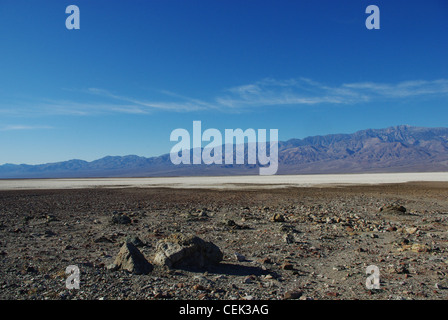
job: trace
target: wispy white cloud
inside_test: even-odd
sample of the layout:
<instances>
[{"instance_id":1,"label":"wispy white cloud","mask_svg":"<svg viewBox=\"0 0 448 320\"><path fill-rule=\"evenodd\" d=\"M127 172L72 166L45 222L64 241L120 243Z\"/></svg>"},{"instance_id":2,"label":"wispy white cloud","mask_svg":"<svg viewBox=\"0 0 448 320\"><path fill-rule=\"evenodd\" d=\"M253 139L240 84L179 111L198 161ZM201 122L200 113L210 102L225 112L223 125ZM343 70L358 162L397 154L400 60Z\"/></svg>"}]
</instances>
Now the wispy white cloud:
<instances>
[{"instance_id":1,"label":"wispy white cloud","mask_svg":"<svg viewBox=\"0 0 448 320\"><path fill-rule=\"evenodd\" d=\"M396 98L409 97L423 95L427 95L448 94L448 79L437 79L439 80L427 81L420 80L418 81L408 81L400 82L395 84L379 83L366 82L345 84L344 83L343 87L359 92L364 92L365 94L376 95L385 97Z\"/></svg>"},{"instance_id":2,"label":"wispy white cloud","mask_svg":"<svg viewBox=\"0 0 448 320\"><path fill-rule=\"evenodd\" d=\"M54 128L50 126L32 125L6 125L1 127L0 126L0 131L11 131L30 130L35 130L48 129L52 129Z\"/></svg>"},{"instance_id":3,"label":"wispy white cloud","mask_svg":"<svg viewBox=\"0 0 448 320\"><path fill-rule=\"evenodd\" d=\"M251 84L247 84L231 88L226 90L227 94L216 98L217 104L232 108L245 108L265 106L292 105L313 105L326 103L327 104L353 104L371 101L378 98L385 99L391 99L430 95L443 95L448 94L448 79L443 79L428 81L423 80L413 81L407 81L396 83L381 83L369 82L347 83L335 86L328 85L306 78L302 78L283 80L272 79L268 78Z\"/></svg>"},{"instance_id":4,"label":"wispy white cloud","mask_svg":"<svg viewBox=\"0 0 448 320\"><path fill-rule=\"evenodd\" d=\"M281 79L266 78L256 82L228 88L208 100L194 98L166 90L158 91L159 100L140 99L115 93L101 88L90 88L83 90L73 90L85 95L83 99L86 103L70 100L43 100L29 104L0 106L0 114L11 116L67 115L86 116L106 114L150 114L155 111L174 112L214 111L231 112L237 112L256 109L261 107L280 106L303 107L324 104L342 105L363 103L378 99L387 100L421 96L448 96L448 79L406 81L395 83L359 82L345 83L334 85L325 84L311 79L303 78ZM93 94L96 99L91 99Z\"/></svg>"},{"instance_id":5,"label":"wispy white cloud","mask_svg":"<svg viewBox=\"0 0 448 320\"><path fill-rule=\"evenodd\" d=\"M313 105L325 103L335 104L352 103L358 101L364 101L368 98L351 89L340 87L331 87L306 78L279 80L269 78L253 83L231 88L227 90L228 94L216 98L217 102L222 105L233 108L242 108L262 106L289 105Z\"/></svg>"},{"instance_id":6,"label":"wispy white cloud","mask_svg":"<svg viewBox=\"0 0 448 320\"><path fill-rule=\"evenodd\" d=\"M164 94L183 98L179 101L152 101L142 100L124 96L114 94L106 90L97 88L89 88L88 91L93 94L99 95L104 97L111 98L115 100L122 101L138 106L146 108L148 111L156 109L156 110L175 111L185 112L186 111L195 111L213 108L210 104L202 101L198 99L194 99L175 94L171 92L167 91L162 91Z\"/></svg>"}]
</instances>

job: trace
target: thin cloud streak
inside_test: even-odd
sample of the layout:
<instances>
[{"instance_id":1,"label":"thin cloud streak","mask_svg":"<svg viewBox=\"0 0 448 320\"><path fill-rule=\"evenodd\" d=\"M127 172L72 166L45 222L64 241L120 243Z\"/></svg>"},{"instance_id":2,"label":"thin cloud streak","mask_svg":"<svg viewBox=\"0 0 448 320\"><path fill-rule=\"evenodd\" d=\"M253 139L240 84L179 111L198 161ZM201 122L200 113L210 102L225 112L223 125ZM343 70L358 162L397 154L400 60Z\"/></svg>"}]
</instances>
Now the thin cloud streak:
<instances>
[{"instance_id":1,"label":"thin cloud streak","mask_svg":"<svg viewBox=\"0 0 448 320\"><path fill-rule=\"evenodd\" d=\"M0 131L12 131L31 130L36 130L49 129L53 129L53 127L49 126L42 126L24 125L5 125L7 126L0 127Z\"/></svg>"},{"instance_id":2,"label":"thin cloud streak","mask_svg":"<svg viewBox=\"0 0 448 320\"><path fill-rule=\"evenodd\" d=\"M228 95L216 99L219 104L233 108L240 108L275 105L313 105L325 103L328 104L353 104L367 102L380 98L385 99L391 99L430 95L443 95L448 94L448 80L442 79L431 81L406 81L393 84L375 83L371 82L351 83L343 84L339 86L328 86L310 79L304 78L281 80L267 78L252 84L248 84L227 89Z\"/></svg>"},{"instance_id":3,"label":"thin cloud streak","mask_svg":"<svg viewBox=\"0 0 448 320\"><path fill-rule=\"evenodd\" d=\"M210 108L210 105L206 103L196 99L186 98L191 101L183 102L167 102L163 101L155 102L140 100L128 97L113 94L108 91L103 89L94 88L90 88L87 90L91 93L113 99L127 102L150 109L156 109L170 111L195 111L204 110ZM164 91L165 93L169 93L170 95L174 95L168 91ZM181 95L176 95L178 97Z\"/></svg>"},{"instance_id":4,"label":"thin cloud streak","mask_svg":"<svg viewBox=\"0 0 448 320\"><path fill-rule=\"evenodd\" d=\"M440 80L428 81L407 81L396 84L373 83L371 82L344 84L343 86L352 90L363 91L376 95L393 98L409 97L423 95L448 94L448 80L444 79L438 79Z\"/></svg>"},{"instance_id":5,"label":"thin cloud streak","mask_svg":"<svg viewBox=\"0 0 448 320\"><path fill-rule=\"evenodd\" d=\"M106 114L132 114L139 115L150 114L156 111L167 112L192 112L203 111L240 112L253 110L263 107L288 106L295 107L309 107L322 104L345 105L352 105L376 100L395 99L422 96L441 96L448 95L448 79L406 81L395 83L358 82L352 83L344 83L336 86L324 84L304 77L280 80L271 78L266 78L253 83L233 87L223 90L222 94L216 96L208 101L189 97L166 90L160 91L168 99L160 101L151 101L138 99L113 93L107 90L98 88L89 88L80 92L85 94L94 95L107 101L82 103L68 100L45 100L33 104L29 103L15 106L11 105L0 109L0 114L16 116L35 116L57 115L90 116Z\"/></svg>"}]
</instances>

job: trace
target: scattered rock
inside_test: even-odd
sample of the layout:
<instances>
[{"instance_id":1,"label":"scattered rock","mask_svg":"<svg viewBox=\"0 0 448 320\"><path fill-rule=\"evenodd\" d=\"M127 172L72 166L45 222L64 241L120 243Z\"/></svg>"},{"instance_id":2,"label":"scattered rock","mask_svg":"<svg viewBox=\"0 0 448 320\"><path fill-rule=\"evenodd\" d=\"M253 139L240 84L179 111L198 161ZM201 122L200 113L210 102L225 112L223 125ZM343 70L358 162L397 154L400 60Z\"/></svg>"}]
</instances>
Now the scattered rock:
<instances>
[{"instance_id":1,"label":"scattered rock","mask_svg":"<svg viewBox=\"0 0 448 320\"><path fill-rule=\"evenodd\" d=\"M208 217L207 211L206 210L202 210L198 213L198 217Z\"/></svg>"},{"instance_id":2,"label":"scattered rock","mask_svg":"<svg viewBox=\"0 0 448 320\"><path fill-rule=\"evenodd\" d=\"M420 244L416 243L411 246L411 251L416 252L429 252L431 250L430 247L424 244Z\"/></svg>"},{"instance_id":3,"label":"scattered rock","mask_svg":"<svg viewBox=\"0 0 448 320\"><path fill-rule=\"evenodd\" d=\"M398 274L408 274L409 272L409 271L406 266L402 265L400 265L395 268L395 272Z\"/></svg>"},{"instance_id":4,"label":"scattered rock","mask_svg":"<svg viewBox=\"0 0 448 320\"><path fill-rule=\"evenodd\" d=\"M327 295L331 297L338 297L339 295L339 293L337 292L327 292Z\"/></svg>"},{"instance_id":5,"label":"scattered rock","mask_svg":"<svg viewBox=\"0 0 448 320\"><path fill-rule=\"evenodd\" d=\"M294 235L291 233L287 233L289 234L284 235L284 241L288 244L293 244L295 241Z\"/></svg>"},{"instance_id":6,"label":"scattered rock","mask_svg":"<svg viewBox=\"0 0 448 320\"><path fill-rule=\"evenodd\" d=\"M412 228L407 228L405 229L407 233L412 234L416 233L418 230L418 228L416 227L410 227Z\"/></svg>"},{"instance_id":7,"label":"scattered rock","mask_svg":"<svg viewBox=\"0 0 448 320\"><path fill-rule=\"evenodd\" d=\"M121 214L114 214L111 220L112 223L115 224L130 224L131 222L131 217L130 219L127 215Z\"/></svg>"},{"instance_id":8,"label":"scattered rock","mask_svg":"<svg viewBox=\"0 0 448 320\"><path fill-rule=\"evenodd\" d=\"M205 287L204 286L200 284L197 284L193 286L193 290L197 291L201 291L205 290Z\"/></svg>"},{"instance_id":9,"label":"scattered rock","mask_svg":"<svg viewBox=\"0 0 448 320\"><path fill-rule=\"evenodd\" d=\"M233 220L229 219L224 222L224 224L227 228L239 230L245 229L249 229L249 227L247 226L242 225L238 224Z\"/></svg>"},{"instance_id":10,"label":"scattered rock","mask_svg":"<svg viewBox=\"0 0 448 320\"><path fill-rule=\"evenodd\" d=\"M282 269L287 270L294 270L294 266L290 263L287 263L287 262L281 265Z\"/></svg>"},{"instance_id":11,"label":"scattered rock","mask_svg":"<svg viewBox=\"0 0 448 320\"><path fill-rule=\"evenodd\" d=\"M51 230L46 230L44 234L45 237L51 237L56 235L56 233Z\"/></svg>"},{"instance_id":12,"label":"scattered rock","mask_svg":"<svg viewBox=\"0 0 448 320\"><path fill-rule=\"evenodd\" d=\"M246 261L246 257L245 256L240 254L237 252L235 252L234 255L237 261L240 262Z\"/></svg>"},{"instance_id":13,"label":"scattered rock","mask_svg":"<svg viewBox=\"0 0 448 320\"><path fill-rule=\"evenodd\" d=\"M126 238L126 242L131 243L135 246L138 247L143 247L145 245L143 241L139 238L135 236L131 236Z\"/></svg>"},{"instance_id":14,"label":"scattered rock","mask_svg":"<svg viewBox=\"0 0 448 320\"><path fill-rule=\"evenodd\" d=\"M383 213L394 214L405 214L407 211L407 209L403 206L396 204L388 204L390 205L385 205L378 210Z\"/></svg>"},{"instance_id":15,"label":"scattered rock","mask_svg":"<svg viewBox=\"0 0 448 320\"><path fill-rule=\"evenodd\" d=\"M156 253L154 257L154 263L161 266L165 266L169 268L197 267L201 268L210 264L216 264L223 260L223 255L220 249L216 245L211 242L207 242L198 237L190 235L185 235L178 233L171 235L167 238L159 241L156 246Z\"/></svg>"},{"instance_id":16,"label":"scattered rock","mask_svg":"<svg viewBox=\"0 0 448 320\"><path fill-rule=\"evenodd\" d=\"M117 269L122 269L130 272L136 274L147 274L152 271L153 267L146 259L142 253L130 242L125 242L121 248L114 262ZM110 266L109 270L113 270L114 266Z\"/></svg>"},{"instance_id":17,"label":"scattered rock","mask_svg":"<svg viewBox=\"0 0 448 320\"><path fill-rule=\"evenodd\" d=\"M283 222L285 221L285 217L282 214L276 213L271 217L271 221L276 222Z\"/></svg>"},{"instance_id":18,"label":"scattered rock","mask_svg":"<svg viewBox=\"0 0 448 320\"><path fill-rule=\"evenodd\" d=\"M243 283L248 284L252 284L256 278L255 276L251 275L246 277L245 278L243 281Z\"/></svg>"},{"instance_id":19,"label":"scattered rock","mask_svg":"<svg viewBox=\"0 0 448 320\"><path fill-rule=\"evenodd\" d=\"M119 266L114 263L110 264L106 267L107 270L112 271L117 271L119 268Z\"/></svg>"},{"instance_id":20,"label":"scattered rock","mask_svg":"<svg viewBox=\"0 0 448 320\"><path fill-rule=\"evenodd\" d=\"M440 290L444 290L448 289L447 287L439 283L436 283L435 286L435 288Z\"/></svg>"},{"instance_id":21,"label":"scattered rock","mask_svg":"<svg viewBox=\"0 0 448 320\"><path fill-rule=\"evenodd\" d=\"M53 215L46 215L46 223L49 223L54 221L58 221L58 219Z\"/></svg>"},{"instance_id":22,"label":"scattered rock","mask_svg":"<svg viewBox=\"0 0 448 320\"><path fill-rule=\"evenodd\" d=\"M299 299L303 294L303 292L301 291L287 291L284 295L284 299L286 300L295 299Z\"/></svg>"},{"instance_id":23,"label":"scattered rock","mask_svg":"<svg viewBox=\"0 0 448 320\"><path fill-rule=\"evenodd\" d=\"M271 264L272 262L272 260L268 257L264 257L266 258L262 258L257 261L260 262L262 264Z\"/></svg>"},{"instance_id":24,"label":"scattered rock","mask_svg":"<svg viewBox=\"0 0 448 320\"><path fill-rule=\"evenodd\" d=\"M33 266L29 266L23 271L26 273L38 273L38 269Z\"/></svg>"}]
</instances>

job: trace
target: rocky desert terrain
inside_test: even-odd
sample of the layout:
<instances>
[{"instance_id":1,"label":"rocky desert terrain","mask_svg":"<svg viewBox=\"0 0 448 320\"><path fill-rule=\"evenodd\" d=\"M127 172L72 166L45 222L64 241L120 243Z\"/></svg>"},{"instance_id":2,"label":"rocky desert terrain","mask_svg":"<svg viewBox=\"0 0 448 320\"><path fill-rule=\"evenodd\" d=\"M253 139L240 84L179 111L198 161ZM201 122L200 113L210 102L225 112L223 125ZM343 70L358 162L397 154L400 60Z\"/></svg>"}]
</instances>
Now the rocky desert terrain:
<instances>
[{"instance_id":1,"label":"rocky desert terrain","mask_svg":"<svg viewBox=\"0 0 448 320\"><path fill-rule=\"evenodd\" d=\"M83 299L106 300L120 299L140 300L145 299L207 300L242 299L246 300L283 299L320 300L325 299L360 300L442 300L448 298L448 182L413 183L364 186L310 187L267 189L221 190L150 188L101 188L61 190L20 190L0 191L0 299L15 300L54 300ZM372 265L379 267L379 289L366 288L367 268ZM66 268L72 265L79 267L79 288L68 289Z\"/></svg>"}]
</instances>

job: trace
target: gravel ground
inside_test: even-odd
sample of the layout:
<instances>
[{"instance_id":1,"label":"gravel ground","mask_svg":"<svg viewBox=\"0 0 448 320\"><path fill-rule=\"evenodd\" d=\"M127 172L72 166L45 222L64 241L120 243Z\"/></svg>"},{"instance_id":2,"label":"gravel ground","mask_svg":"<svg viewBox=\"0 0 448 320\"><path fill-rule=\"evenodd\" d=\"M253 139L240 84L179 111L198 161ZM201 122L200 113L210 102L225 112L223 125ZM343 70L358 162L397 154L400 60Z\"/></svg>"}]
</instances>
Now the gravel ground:
<instances>
[{"instance_id":1,"label":"gravel ground","mask_svg":"<svg viewBox=\"0 0 448 320\"><path fill-rule=\"evenodd\" d=\"M366 186L291 188L263 190L212 190L145 188L0 191L0 299L26 300L65 299L183 299L203 300L244 299L248 300L279 299L325 300L329 299L394 300L399 299L440 300L448 298L448 250L448 182L414 183ZM157 242L179 232L193 234L218 246L224 254L222 263L202 268L169 269L155 265L150 274L140 275L109 268L127 237L137 237L142 243L137 247L151 263ZM66 268L74 264L80 269L80 289L66 289ZM366 268L372 264L379 268L380 289L366 289ZM128 224L121 224L112 219L116 214L130 217ZM391 204L405 207L406 211L379 209Z\"/></svg>"}]
</instances>

